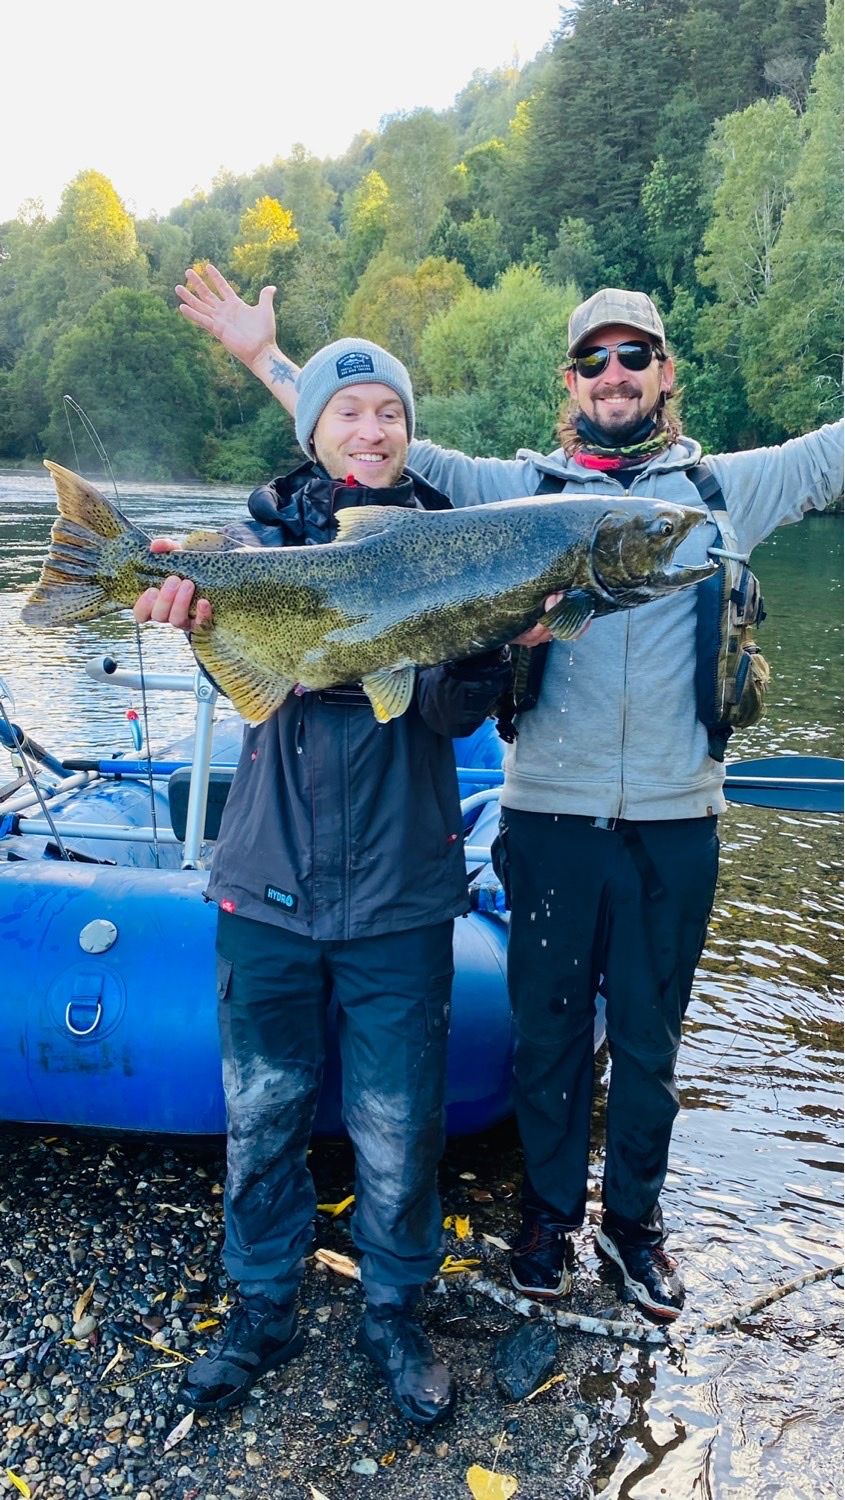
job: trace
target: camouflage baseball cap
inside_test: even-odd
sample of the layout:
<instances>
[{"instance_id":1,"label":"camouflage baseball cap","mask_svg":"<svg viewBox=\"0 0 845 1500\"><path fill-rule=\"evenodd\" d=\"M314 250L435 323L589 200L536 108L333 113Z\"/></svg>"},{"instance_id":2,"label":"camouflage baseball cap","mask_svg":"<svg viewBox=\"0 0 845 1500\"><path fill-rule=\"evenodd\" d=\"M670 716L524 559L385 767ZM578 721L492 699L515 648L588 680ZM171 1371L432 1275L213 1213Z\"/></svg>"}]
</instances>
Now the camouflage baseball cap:
<instances>
[{"instance_id":1,"label":"camouflage baseball cap","mask_svg":"<svg viewBox=\"0 0 845 1500\"><path fill-rule=\"evenodd\" d=\"M587 337L599 328L614 324L626 325L647 334L661 346L665 347L665 333L662 321L655 305L645 293L614 288L603 288L575 308L569 320L567 356L571 358Z\"/></svg>"}]
</instances>

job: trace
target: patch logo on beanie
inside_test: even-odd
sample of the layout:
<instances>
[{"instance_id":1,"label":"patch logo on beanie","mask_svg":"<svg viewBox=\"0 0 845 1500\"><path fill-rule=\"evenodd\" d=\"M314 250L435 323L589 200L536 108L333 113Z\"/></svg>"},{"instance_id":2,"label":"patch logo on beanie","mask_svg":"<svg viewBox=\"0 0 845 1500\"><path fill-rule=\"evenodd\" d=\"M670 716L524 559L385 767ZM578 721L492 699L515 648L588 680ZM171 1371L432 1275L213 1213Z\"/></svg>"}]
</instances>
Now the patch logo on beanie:
<instances>
[{"instance_id":1,"label":"patch logo on beanie","mask_svg":"<svg viewBox=\"0 0 845 1500\"><path fill-rule=\"evenodd\" d=\"M337 360L336 365L337 379L345 379L357 375L374 373L374 365L372 357L363 351L347 352Z\"/></svg>"}]
</instances>

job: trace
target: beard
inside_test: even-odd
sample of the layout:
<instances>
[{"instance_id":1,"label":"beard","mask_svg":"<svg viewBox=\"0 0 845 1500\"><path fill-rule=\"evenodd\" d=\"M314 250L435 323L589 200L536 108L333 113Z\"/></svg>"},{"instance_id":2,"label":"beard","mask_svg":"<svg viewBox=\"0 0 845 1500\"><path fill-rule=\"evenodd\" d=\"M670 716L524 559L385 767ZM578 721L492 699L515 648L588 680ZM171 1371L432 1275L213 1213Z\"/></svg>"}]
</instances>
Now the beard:
<instances>
[{"instance_id":1,"label":"beard","mask_svg":"<svg viewBox=\"0 0 845 1500\"><path fill-rule=\"evenodd\" d=\"M661 407L660 398L648 413L638 408L632 415L603 409L603 398L611 396L625 397L635 401L642 400L642 392L636 387L623 382L612 387L599 387L593 394L593 401L600 404L589 419L583 411L579 411L577 420L579 427L585 423L594 430L600 439L606 439L606 447L622 447L629 442L643 440L656 425Z\"/></svg>"}]
</instances>

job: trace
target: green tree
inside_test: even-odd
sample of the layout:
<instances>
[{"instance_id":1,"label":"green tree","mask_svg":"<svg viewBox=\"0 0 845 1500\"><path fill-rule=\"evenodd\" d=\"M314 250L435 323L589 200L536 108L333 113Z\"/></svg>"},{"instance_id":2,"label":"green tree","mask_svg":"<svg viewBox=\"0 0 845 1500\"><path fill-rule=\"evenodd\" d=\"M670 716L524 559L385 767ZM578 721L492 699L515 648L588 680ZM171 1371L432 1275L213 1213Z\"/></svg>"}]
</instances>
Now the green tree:
<instances>
[{"instance_id":1,"label":"green tree","mask_svg":"<svg viewBox=\"0 0 845 1500\"><path fill-rule=\"evenodd\" d=\"M382 345L398 356L414 373L419 361L420 339L426 326L434 316L450 306L470 286L465 271L455 262L429 256L415 268L384 250L369 266L344 311L341 326L341 333L366 337Z\"/></svg>"},{"instance_id":2,"label":"green tree","mask_svg":"<svg viewBox=\"0 0 845 1500\"><path fill-rule=\"evenodd\" d=\"M547 285L537 268L514 266L505 271L493 289L468 288L451 307L430 321L422 336L421 363L432 393L419 402L421 427L435 440L483 455L510 456L521 445L546 450L554 443L556 416L561 400L560 365L565 353L568 318L580 295L573 285L563 288Z\"/></svg>"},{"instance_id":3,"label":"green tree","mask_svg":"<svg viewBox=\"0 0 845 1500\"><path fill-rule=\"evenodd\" d=\"M291 211L297 231L304 240L331 236L335 231L333 218L337 205L337 193L327 179L322 163L297 142L284 165L284 201Z\"/></svg>"},{"instance_id":4,"label":"green tree","mask_svg":"<svg viewBox=\"0 0 845 1500\"><path fill-rule=\"evenodd\" d=\"M382 249L388 229L389 190L383 177L373 169L344 197L345 268L350 290L363 272L366 266Z\"/></svg>"},{"instance_id":5,"label":"green tree","mask_svg":"<svg viewBox=\"0 0 845 1500\"><path fill-rule=\"evenodd\" d=\"M189 227L191 251L188 263L208 261L221 268L229 266L238 228L238 220L218 207L204 205L191 216Z\"/></svg>"},{"instance_id":6,"label":"green tree","mask_svg":"<svg viewBox=\"0 0 845 1500\"><path fill-rule=\"evenodd\" d=\"M344 292L344 246L339 237L333 232L301 243L289 258L280 300L280 318L285 330L285 346L295 360L302 361L335 337L345 299Z\"/></svg>"},{"instance_id":7,"label":"green tree","mask_svg":"<svg viewBox=\"0 0 845 1500\"><path fill-rule=\"evenodd\" d=\"M506 266L508 258L501 227L495 218L475 210L468 219L457 222L445 208L429 242L430 254L461 263L473 283L483 287L491 287L498 275Z\"/></svg>"},{"instance_id":8,"label":"green tree","mask_svg":"<svg viewBox=\"0 0 845 1500\"><path fill-rule=\"evenodd\" d=\"M843 0L836 0L830 7L827 26L827 49L820 56L814 72L808 106L801 127L802 143L780 232L771 257L771 282L746 324L746 354L744 363L750 405L759 414L772 416L788 433L802 432L841 415L843 398L842 362L843 257L842 252L843 198Z\"/></svg>"},{"instance_id":9,"label":"green tree","mask_svg":"<svg viewBox=\"0 0 845 1500\"><path fill-rule=\"evenodd\" d=\"M796 166L799 148L799 126L795 111L784 97L758 101L740 113L727 116L715 126L710 153L718 175L711 221L704 235L702 254L697 261L698 281L715 292L715 302L703 313L700 331L701 347L722 350L740 347L746 314L757 304L773 282L773 256L788 199L789 182Z\"/></svg>"},{"instance_id":10,"label":"green tree","mask_svg":"<svg viewBox=\"0 0 845 1500\"><path fill-rule=\"evenodd\" d=\"M165 298L170 298L176 283L183 280L186 267L191 264L191 237L187 230L177 225L155 219L138 222L137 229L139 245L148 262L149 269L148 282L150 290Z\"/></svg>"},{"instance_id":11,"label":"green tree","mask_svg":"<svg viewBox=\"0 0 845 1500\"><path fill-rule=\"evenodd\" d=\"M598 286L598 275L601 259L594 230L584 219L566 216L562 221L558 230L556 243L546 257L545 268L549 277L560 286L575 283L587 296Z\"/></svg>"},{"instance_id":12,"label":"green tree","mask_svg":"<svg viewBox=\"0 0 845 1500\"><path fill-rule=\"evenodd\" d=\"M296 440L292 421L275 402L265 397L259 412L249 420L232 426L219 436L209 436L204 443L200 464L201 477L214 482L255 485L275 474L283 474L303 458Z\"/></svg>"},{"instance_id":13,"label":"green tree","mask_svg":"<svg viewBox=\"0 0 845 1500\"><path fill-rule=\"evenodd\" d=\"M386 247L414 262L422 259L434 228L448 196L455 157L455 140L450 126L430 109L422 109L392 119L382 134L376 160L376 168L388 186L389 193Z\"/></svg>"},{"instance_id":14,"label":"green tree","mask_svg":"<svg viewBox=\"0 0 845 1500\"><path fill-rule=\"evenodd\" d=\"M697 342L701 309L692 290L679 286L664 319L668 344L674 355L677 373L675 389L680 391L685 428L702 446L705 452L724 452L755 445L758 434L748 409L743 378L737 358L711 350L703 354Z\"/></svg>"},{"instance_id":15,"label":"green tree","mask_svg":"<svg viewBox=\"0 0 845 1500\"><path fill-rule=\"evenodd\" d=\"M117 289L105 294L80 323L58 340L46 382L51 414L45 440L52 456L71 462L62 398L67 391L77 400L94 423L117 473L129 476L163 479L196 475L204 437L211 420L210 356L206 341L152 293Z\"/></svg>"}]
</instances>

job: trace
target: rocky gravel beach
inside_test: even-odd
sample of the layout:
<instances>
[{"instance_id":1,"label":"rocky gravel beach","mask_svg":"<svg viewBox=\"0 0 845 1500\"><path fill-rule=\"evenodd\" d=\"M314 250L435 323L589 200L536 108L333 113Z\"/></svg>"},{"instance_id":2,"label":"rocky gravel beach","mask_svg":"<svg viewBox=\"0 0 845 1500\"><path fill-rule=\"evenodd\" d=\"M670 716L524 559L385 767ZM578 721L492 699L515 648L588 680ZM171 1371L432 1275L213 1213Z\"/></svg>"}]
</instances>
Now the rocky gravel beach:
<instances>
[{"instance_id":1,"label":"rocky gravel beach","mask_svg":"<svg viewBox=\"0 0 845 1500\"><path fill-rule=\"evenodd\" d=\"M4 1252L0 1273L0 1490L41 1500L80 1500L89 1496L132 1496L136 1500L352 1500L376 1494L396 1500L437 1500L470 1495L466 1474L472 1466L517 1478L521 1500L584 1500L605 1488L602 1473L617 1452L654 1350L557 1330L552 1384L531 1400L507 1400L493 1378L496 1350L525 1320L473 1291L473 1271L506 1282L506 1243L518 1217L518 1154L508 1127L479 1138L451 1142L442 1170L446 1255L472 1266L445 1272L427 1293L423 1322L459 1380L460 1398L454 1417L432 1430L417 1430L394 1411L376 1372L353 1345L362 1302L359 1284L311 1258L302 1297L306 1350L293 1364L256 1384L244 1409L186 1424L178 1390L185 1363L207 1347L226 1317L234 1293L221 1267L223 1142L178 1143L4 1129L0 1189ZM571 1310L629 1317L611 1273L600 1270L587 1235L577 1246L580 1264ZM347 1145L319 1142L310 1155L320 1202L337 1206L353 1191L353 1162ZM320 1212L317 1245L353 1257L348 1208ZM619 1401L620 1367L634 1399ZM490 1489L491 1500L513 1490Z\"/></svg>"}]
</instances>

